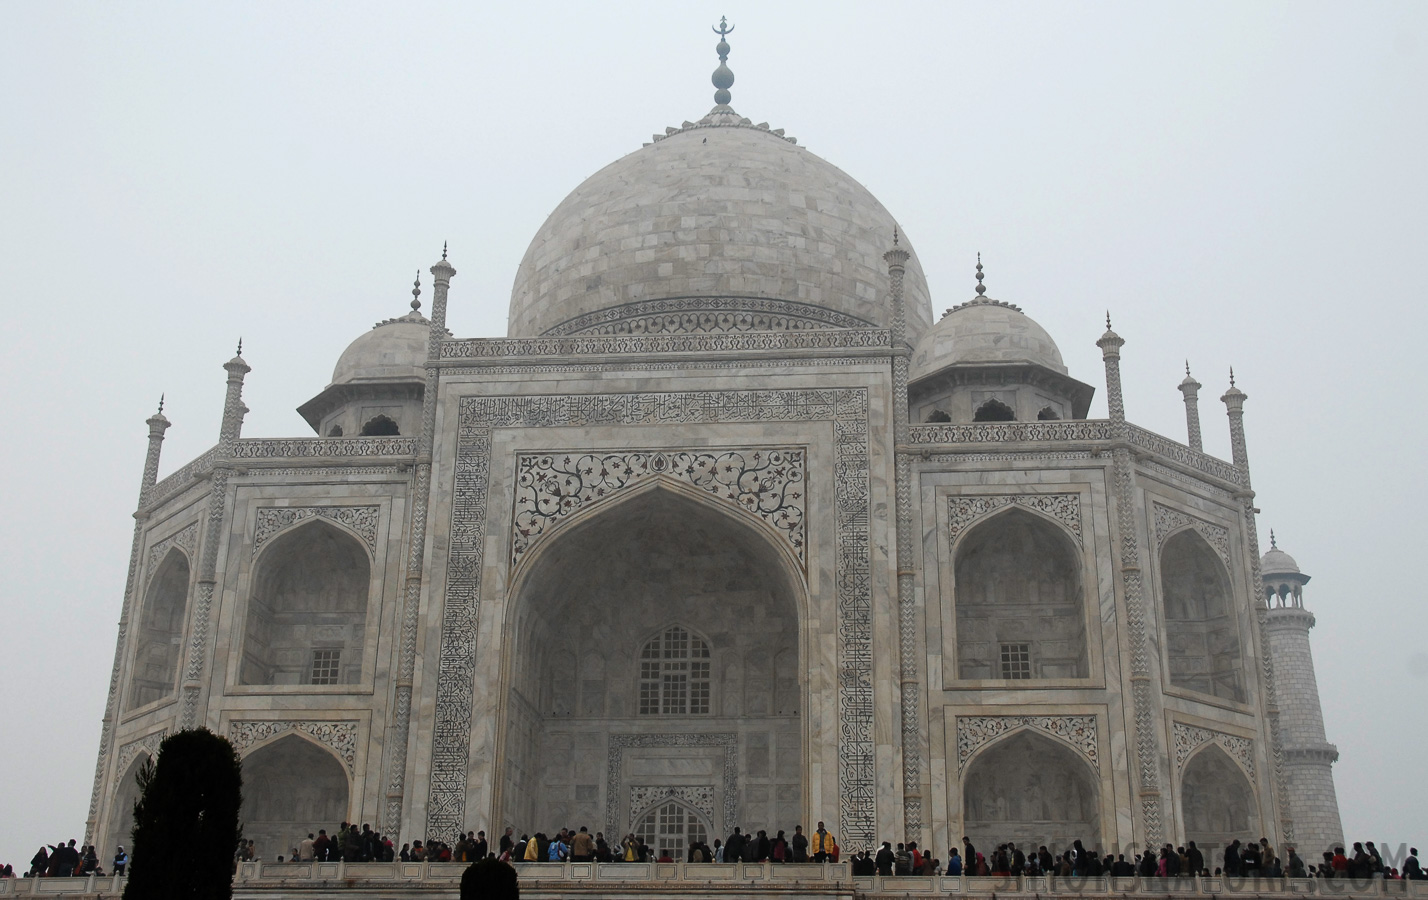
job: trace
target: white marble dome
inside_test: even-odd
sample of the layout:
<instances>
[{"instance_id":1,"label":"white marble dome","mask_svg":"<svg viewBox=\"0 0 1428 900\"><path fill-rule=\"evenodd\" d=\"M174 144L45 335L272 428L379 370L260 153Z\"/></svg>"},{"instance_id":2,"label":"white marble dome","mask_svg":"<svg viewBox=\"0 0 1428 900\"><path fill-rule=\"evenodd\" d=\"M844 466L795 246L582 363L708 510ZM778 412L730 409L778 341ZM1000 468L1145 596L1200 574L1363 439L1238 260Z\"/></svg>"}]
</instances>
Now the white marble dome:
<instances>
[{"instance_id":1,"label":"white marble dome","mask_svg":"<svg viewBox=\"0 0 1428 900\"><path fill-rule=\"evenodd\" d=\"M895 219L869 191L846 173L776 132L719 109L698 123L689 123L596 172L562 201L535 235L518 269L510 302L509 333L512 337L585 333L645 333L657 331L743 331L888 326L887 267L881 255L892 246ZM931 305L924 275L914 252L905 270L908 339L915 341L931 323Z\"/></svg>"},{"instance_id":2,"label":"white marble dome","mask_svg":"<svg viewBox=\"0 0 1428 900\"><path fill-rule=\"evenodd\" d=\"M1013 305L983 297L951 309L927 332L916 346L910 364L910 377L915 380L955 364L1037 364L1061 374L1068 372L1055 342L1041 326Z\"/></svg>"},{"instance_id":3,"label":"white marble dome","mask_svg":"<svg viewBox=\"0 0 1428 900\"><path fill-rule=\"evenodd\" d=\"M1263 576L1290 574L1303 574L1292 556L1272 545L1270 550L1263 555L1261 562L1261 571Z\"/></svg>"},{"instance_id":4,"label":"white marble dome","mask_svg":"<svg viewBox=\"0 0 1428 900\"><path fill-rule=\"evenodd\" d=\"M428 348L429 320L414 311L405 316L381 322L352 342L339 358L333 373L332 384L416 377L424 379Z\"/></svg>"}]
</instances>

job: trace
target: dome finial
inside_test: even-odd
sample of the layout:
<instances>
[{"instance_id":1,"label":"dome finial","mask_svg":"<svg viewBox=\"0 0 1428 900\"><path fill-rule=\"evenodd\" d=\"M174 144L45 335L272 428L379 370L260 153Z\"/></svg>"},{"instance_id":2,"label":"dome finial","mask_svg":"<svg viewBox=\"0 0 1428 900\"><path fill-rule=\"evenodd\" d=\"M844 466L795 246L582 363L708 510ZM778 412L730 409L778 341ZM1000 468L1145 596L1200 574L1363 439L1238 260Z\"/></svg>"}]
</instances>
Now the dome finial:
<instances>
[{"instance_id":1,"label":"dome finial","mask_svg":"<svg viewBox=\"0 0 1428 900\"><path fill-rule=\"evenodd\" d=\"M893 241L895 247L899 245L899 230L897 225L895 223L893 233Z\"/></svg>"},{"instance_id":2,"label":"dome finial","mask_svg":"<svg viewBox=\"0 0 1428 900\"><path fill-rule=\"evenodd\" d=\"M734 30L734 26L728 25L726 17L721 16L721 20L718 26L711 26L712 30L720 36L721 40L716 46L716 51L720 60L720 64L713 74L712 82L716 89L714 97L717 106L727 107L731 100L730 88L734 82L734 75L727 65L727 60L730 50L726 37Z\"/></svg>"},{"instance_id":3,"label":"dome finial","mask_svg":"<svg viewBox=\"0 0 1428 900\"><path fill-rule=\"evenodd\" d=\"M237 350L236 355L241 358L242 350L242 337L240 336L237 346Z\"/></svg>"},{"instance_id":4,"label":"dome finial","mask_svg":"<svg viewBox=\"0 0 1428 900\"><path fill-rule=\"evenodd\" d=\"M1185 370L1187 378L1191 377L1190 366L1187 358L1185 364Z\"/></svg>"},{"instance_id":5,"label":"dome finial","mask_svg":"<svg viewBox=\"0 0 1428 900\"><path fill-rule=\"evenodd\" d=\"M1232 365L1229 370L1230 385L1232 389L1236 386L1235 381L1235 377Z\"/></svg>"},{"instance_id":6,"label":"dome finial","mask_svg":"<svg viewBox=\"0 0 1428 900\"><path fill-rule=\"evenodd\" d=\"M979 298L985 298L986 290L983 281L983 269L980 252L978 252L977 257L976 274L977 282L976 293Z\"/></svg>"},{"instance_id":7,"label":"dome finial","mask_svg":"<svg viewBox=\"0 0 1428 900\"><path fill-rule=\"evenodd\" d=\"M1271 536L1271 549L1277 549L1277 543L1274 531L1272 528L1270 532Z\"/></svg>"},{"instance_id":8,"label":"dome finial","mask_svg":"<svg viewBox=\"0 0 1428 900\"><path fill-rule=\"evenodd\" d=\"M447 260L447 243L445 240L443 243L443 247L442 260Z\"/></svg>"},{"instance_id":9,"label":"dome finial","mask_svg":"<svg viewBox=\"0 0 1428 900\"><path fill-rule=\"evenodd\" d=\"M158 414L162 415L163 410L165 402L165 394L161 392L161 398L158 405Z\"/></svg>"},{"instance_id":10,"label":"dome finial","mask_svg":"<svg viewBox=\"0 0 1428 900\"><path fill-rule=\"evenodd\" d=\"M415 312L419 311L421 304L419 297L421 293L420 284L420 268L416 273L416 277L412 291L413 299L410 304L412 310Z\"/></svg>"},{"instance_id":11,"label":"dome finial","mask_svg":"<svg viewBox=\"0 0 1428 900\"><path fill-rule=\"evenodd\" d=\"M1106 323L1107 331L1112 331L1111 317L1109 312L1107 309L1106 314Z\"/></svg>"}]
</instances>

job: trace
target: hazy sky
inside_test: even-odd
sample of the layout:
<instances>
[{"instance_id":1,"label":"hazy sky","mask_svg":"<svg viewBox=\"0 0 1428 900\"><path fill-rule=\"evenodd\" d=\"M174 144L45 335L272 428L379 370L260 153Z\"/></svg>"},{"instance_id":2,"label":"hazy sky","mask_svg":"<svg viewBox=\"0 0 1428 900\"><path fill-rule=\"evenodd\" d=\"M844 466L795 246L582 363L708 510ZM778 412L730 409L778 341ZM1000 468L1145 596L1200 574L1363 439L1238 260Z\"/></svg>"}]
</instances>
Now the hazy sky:
<instances>
[{"instance_id":1,"label":"hazy sky","mask_svg":"<svg viewBox=\"0 0 1428 900\"><path fill-rule=\"evenodd\" d=\"M220 366L245 337L247 436L311 435L293 408L321 391L342 348L378 320L405 312L411 280L449 244L456 269L448 323L459 336L503 336L510 288L526 243L558 201L590 173L712 105L713 21L732 20L733 107L790 134L867 185L898 218L924 263L937 311L970 298L975 252L983 252L990 295L1019 304L1056 338L1074 377L1102 384L1098 338L1108 306L1121 336L1130 420L1183 441L1179 384L1187 356L1200 382L1207 451L1229 456L1221 395L1232 363L1248 399L1245 425L1262 523L1314 578L1306 591L1328 736L1342 751L1335 775L1348 839L1425 841L1420 692L1428 681L1418 564L1425 538L1423 348L1428 250L1428 3L791 4L734 0L715 4L7 3L0 10L0 266L11 347L0 359L7 422L28 437L3 444L0 606L0 860L24 868L39 843L83 836L145 445L145 419L168 392L164 475L216 442L225 375ZM1101 390L1090 415L1106 415Z\"/></svg>"}]
</instances>

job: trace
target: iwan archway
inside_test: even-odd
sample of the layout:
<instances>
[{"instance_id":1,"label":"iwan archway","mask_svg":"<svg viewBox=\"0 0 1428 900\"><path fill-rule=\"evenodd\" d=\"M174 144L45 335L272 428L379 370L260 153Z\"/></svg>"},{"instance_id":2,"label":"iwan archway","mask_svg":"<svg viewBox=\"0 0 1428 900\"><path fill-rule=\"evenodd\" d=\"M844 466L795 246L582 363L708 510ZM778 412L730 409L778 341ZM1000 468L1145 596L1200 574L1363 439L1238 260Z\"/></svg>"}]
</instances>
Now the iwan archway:
<instances>
[{"instance_id":1,"label":"iwan archway","mask_svg":"<svg viewBox=\"0 0 1428 900\"><path fill-rule=\"evenodd\" d=\"M741 509L661 477L627 490L572 519L530 553L515 576L505 654L502 759L497 762L497 821L531 833L586 826L616 838L630 832L672 798L678 799L693 832L703 828L711 838L734 828L793 828L806 811L807 700L802 668L806 595L802 573L785 539Z\"/></svg>"}]
</instances>

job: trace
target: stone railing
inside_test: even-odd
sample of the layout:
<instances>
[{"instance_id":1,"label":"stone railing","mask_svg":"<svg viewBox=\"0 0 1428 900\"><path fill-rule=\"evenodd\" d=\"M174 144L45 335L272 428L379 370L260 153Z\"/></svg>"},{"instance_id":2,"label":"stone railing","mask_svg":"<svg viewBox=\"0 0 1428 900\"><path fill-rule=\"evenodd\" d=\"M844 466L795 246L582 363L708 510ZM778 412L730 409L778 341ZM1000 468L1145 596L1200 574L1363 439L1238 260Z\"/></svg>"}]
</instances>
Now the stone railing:
<instances>
[{"instance_id":1,"label":"stone railing","mask_svg":"<svg viewBox=\"0 0 1428 900\"><path fill-rule=\"evenodd\" d=\"M821 350L826 349L882 349L891 347L891 333L884 329L821 329L796 331L629 335L581 335L520 339L459 339L442 341L441 360L504 359L539 357L626 355L630 354Z\"/></svg>"},{"instance_id":2,"label":"stone railing","mask_svg":"<svg viewBox=\"0 0 1428 900\"><path fill-rule=\"evenodd\" d=\"M1245 483L1244 473L1233 464L1194 450L1189 447L1137 426L1129 425L1129 438L1132 445L1181 465L1233 484L1241 485Z\"/></svg>"},{"instance_id":3,"label":"stone railing","mask_svg":"<svg viewBox=\"0 0 1428 900\"><path fill-rule=\"evenodd\" d=\"M217 460L220 448L214 446L190 462L156 483L141 495L140 507L147 507L159 504L189 486L201 476L212 470Z\"/></svg>"},{"instance_id":4,"label":"stone railing","mask_svg":"<svg viewBox=\"0 0 1428 900\"><path fill-rule=\"evenodd\" d=\"M689 897L775 893L790 897L867 898L921 896L940 894L985 897L1008 895L1031 898L1054 895L1177 897L1216 896L1307 896L1428 898L1428 881L1237 878L1137 878L961 877L949 876L853 877L849 863L824 864L720 863L566 863L515 863L523 897L542 898L677 894ZM454 896L466 863L266 863L242 863L234 881L234 897L307 895L339 888L364 897L376 892L383 898ZM91 876L78 878L0 879L0 897L23 896L117 897L123 892L125 878Z\"/></svg>"},{"instance_id":5,"label":"stone railing","mask_svg":"<svg viewBox=\"0 0 1428 900\"><path fill-rule=\"evenodd\" d=\"M925 424L909 426L908 442L912 445L1038 443L1090 442L1105 445L1116 439L1115 429L1109 420L1049 420L1051 421L956 424Z\"/></svg>"},{"instance_id":6,"label":"stone railing","mask_svg":"<svg viewBox=\"0 0 1428 900\"><path fill-rule=\"evenodd\" d=\"M415 455L417 441L415 437L383 437L272 439L244 439L237 442L232 456L233 460L246 460L334 458L398 457Z\"/></svg>"}]
</instances>

